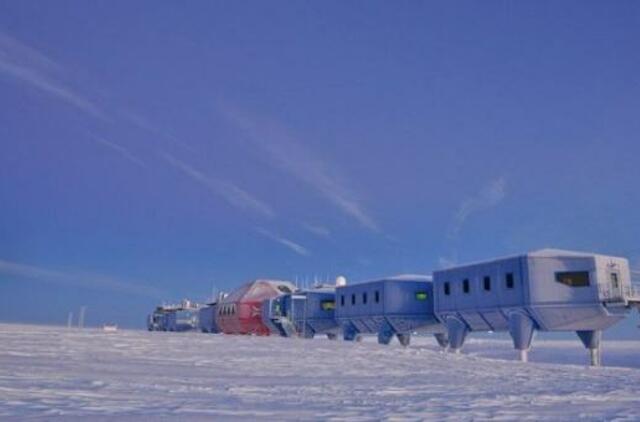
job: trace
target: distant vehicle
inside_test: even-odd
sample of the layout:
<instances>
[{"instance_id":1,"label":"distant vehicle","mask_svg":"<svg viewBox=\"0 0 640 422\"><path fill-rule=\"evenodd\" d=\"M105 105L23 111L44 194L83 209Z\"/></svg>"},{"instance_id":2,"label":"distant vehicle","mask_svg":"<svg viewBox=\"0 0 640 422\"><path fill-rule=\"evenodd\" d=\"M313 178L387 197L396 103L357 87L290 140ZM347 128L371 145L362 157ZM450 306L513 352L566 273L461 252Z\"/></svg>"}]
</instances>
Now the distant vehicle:
<instances>
[{"instance_id":1,"label":"distant vehicle","mask_svg":"<svg viewBox=\"0 0 640 422\"><path fill-rule=\"evenodd\" d=\"M116 324L103 324L102 328L104 332L117 332L118 329L118 325Z\"/></svg>"},{"instance_id":2,"label":"distant vehicle","mask_svg":"<svg viewBox=\"0 0 640 422\"><path fill-rule=\"evenodd\" d=\"M271 331L262 321L262 305L265 300L293 292L296 289L292 282L284 281L260 279L247 283L232 292L218 303L215 320L218 327L222 333L229 334L244 334L269 335Z\"/></svg>"}]
</instances>

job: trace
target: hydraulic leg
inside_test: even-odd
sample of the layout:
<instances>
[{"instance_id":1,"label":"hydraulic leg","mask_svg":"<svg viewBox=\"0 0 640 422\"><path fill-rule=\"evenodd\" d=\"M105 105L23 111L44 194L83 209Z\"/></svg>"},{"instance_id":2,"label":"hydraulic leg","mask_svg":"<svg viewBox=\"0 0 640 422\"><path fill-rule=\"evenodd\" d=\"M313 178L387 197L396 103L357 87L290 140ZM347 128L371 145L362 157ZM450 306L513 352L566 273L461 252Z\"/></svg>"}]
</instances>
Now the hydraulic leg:
<instances>
[{"instance_id":1,"label":"hydraulic leg","mask_svg":"<svg viewBox=\"0 0 640 422\"><path fill-rule=\"evenodd\" d=\"M437 342L440 346L441 347L446 350L449 344L449 341L448 336L446 332L442 333L438 333L434 334L434 336Z\"/></svg>"},{"instance_id":2,"label":"hydraulic leg","mask_svg":"<svg viewBox=\"0 0 640 422\"><path fill-rule=\"evenodd\" d=\"M528 362L528 354L533 338L535 331L535 322L526 314L519 312L514 312L509 317L509 331L513 340L514 348L519 351L519 357L522 362Z\"/></svg>"},{"instance_id":3,"label":"hydraulic leg","mask_svg":"<svg viewBox=\"0 0 640 422\"><path fill-rule=\"evenodd\" d=\"M405 347L409 346L411 337L411 334L409 333L403 333L405 334L397 333L396 336L401 345Z\"/></svg>"},{"instance_id":4,"label":"hydraulic leg","mask_svg":"<svg viewBox=\"0 0 640 422\"><path fill-rule=\"evenodd\" d=\"M446 320L446 326L447 326L450 349L453 353L459 354L469 330L468 329L467 325L457 318L451 317Z\"/></svg>"},{"instance_id":5,"label":"hydraulic leg","mask_svg":"<svg viewBox=\"0 0 640 422\"><path fill-rule=\"evenodd\" d=\"M601 366L601 350L600 348L602 331L598 330L586 330L584 331L576 331L583 344L590 352L590 366Z\"/></svg>"},{"instance_id":6,"label":"hydraulic leg","mask_svg":"<svg viewBox=\"0 0 640 422\"><path fill-rule=\"evenodd\" d=\"M394 333L393 329L386 321L384 322L383 322L379 332L378 333L378 343L381 344L388 345L393 337Z\"/></svg>"}]
</instances>

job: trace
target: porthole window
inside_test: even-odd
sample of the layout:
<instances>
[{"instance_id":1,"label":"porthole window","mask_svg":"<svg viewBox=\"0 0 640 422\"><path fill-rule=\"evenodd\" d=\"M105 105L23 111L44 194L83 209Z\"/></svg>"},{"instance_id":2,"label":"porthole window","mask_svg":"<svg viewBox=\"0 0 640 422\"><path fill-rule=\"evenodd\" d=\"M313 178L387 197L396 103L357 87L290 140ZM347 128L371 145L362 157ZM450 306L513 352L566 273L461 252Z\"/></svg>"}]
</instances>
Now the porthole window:
<instances>
[{"instance_id":1,"label":"porthole window","mask_svg":"<svg viewBox=\"0 0 640 422\"><path fill-rule=\"evenodd\" d=\"M340 305L343 306L345 305L345 296L343 295L341 295Z\"/></svg>"},{"instance_id":2,"label":"porthole window","mask_svg":"<svg viewBox=\"0 0 640 422\"><path fill-rule=\"evenodd\" d=\"M463 282L463 291L466 295L467 294L470 292L470 284L469 279L464 279Z\"/></svg>"},{"instance_id":3,"label":"porthole window","mask_svg":"<svg viewBox=\"0 0 640 422\"><path fill-rule=\"evenodd\" d=\"M356 304L356 295L354 294L352 294L351 299L351 304L354 305Z\"/></svg>"},{"instance_id":4,"label":"porthole window","mask_svg":"<svg viewBox=\"0 0 640 422\"><path fill-rule=\"evenodd\" d=\"M445 282L443 286L444 294L448 296L451 292L450 287L450 282Z\"/></svg>"},{"instance_id":5,"label":"porthole window","mask_svg":"<svg viewBox=\"0 0 640 422\"><path fill-rule=\"evenodd\" d=\"M375 303L379 303L380 297L379 291L376 290L375 293Z\"/></svg>"},{"instance_id":6,"label":"porthole window","mask_svg":"<svg viewBox=\"0 0 640 422\"><path fill-rule=\"evenodd\" d=\"M363 304L367 304L367 294L365 291L362 296L362 300Z\"/></svg>"}]
</instances>

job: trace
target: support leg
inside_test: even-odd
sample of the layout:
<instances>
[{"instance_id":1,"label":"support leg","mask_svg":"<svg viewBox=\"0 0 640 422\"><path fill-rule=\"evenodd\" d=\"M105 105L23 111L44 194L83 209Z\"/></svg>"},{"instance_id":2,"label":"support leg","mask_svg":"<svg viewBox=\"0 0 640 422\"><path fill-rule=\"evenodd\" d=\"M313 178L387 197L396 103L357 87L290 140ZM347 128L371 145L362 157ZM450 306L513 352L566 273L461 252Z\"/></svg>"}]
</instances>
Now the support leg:
<instances>
[{"instance_id":1,"label":"support leg","mask_svg":"<svg viewBox=\"0 0 640 422\"><path fill-rule=\"evenodd\" d=\"M450 350L454 353L458 354L464 343L466 336L468 332L468 327L462 321L455 317L447 318L446 325L447 325Z\"/></svg>"},{"instance_id":2,"label":"support leg","mask_svg":"<svg viewBox=\"0 0 640 422\"><path fill-rule=\"evenodd\" d=\"M527 314L519 312L514 312L509 317L509 331L513 340L514 348L518 350L520 359L523 363L528 361L528 354L535 331L535 323Z\"/></svg>"},{"instance_id":3,"label":"support leg","mask_svg":"<svg viewBox=\"0 0 640 422\"><path fill-rule=\"evenodd\" d=\"M358 334L356 329L353 326L349 325L343 328L343 339L346 341L357 341Z\"/></svg>"},{"instance_id":4,"label":"support leg","mask_svg":"<svg viewBox=\"0 0 640 422\"><path fill-rule=\"evenodd\" d=\"M411 337L410 333L406 333L402 334L398 333L396 336L401 345L405 347L409 346Z\"/></svg>"},{"instance_id":5,"label":"support leg","mask_svg":"<svg viewBox=\"0 0 640 422\"><path fill-rule=\"evenodd\" d=\"M585 347L590 350L590 366L601 366L601 354L600 347L602 331L598 330L586 330L584 331L576 331L577 334Z\"/></svg>"},{"instance_id":6,"label":"support leg","mask_svg":"<svg viewBox=\"0 0 640 422\"><path fill-rule=\"evenodd\" d=\"M434 336L437 342L440 346L441 347L446 350L449 344L449 340L446 332L442 333L438 333L434 334Z\"/></svg>"},{"instance_id":7,"label":"support leg","mask_svg":"<svg viewBox=\"0 0 640 422\"><path fill-rule=\"evenodd\" d=\"M378 343L381 344L388 345L392 339L394 335L394 331L392 326L386 321L384 321L381 325L378 334Z\"/></svg>"},{"instance_id":8,"label":"support leg","mask_svg":"<svg viewBox=\"0 0 640 422\"><path fill-rule=\"evenodd\" d=\"M393 337L393 332L386 330L382 329L378 334L378 342L379 344L388 345Z\"/></svg>"}]
</instances>

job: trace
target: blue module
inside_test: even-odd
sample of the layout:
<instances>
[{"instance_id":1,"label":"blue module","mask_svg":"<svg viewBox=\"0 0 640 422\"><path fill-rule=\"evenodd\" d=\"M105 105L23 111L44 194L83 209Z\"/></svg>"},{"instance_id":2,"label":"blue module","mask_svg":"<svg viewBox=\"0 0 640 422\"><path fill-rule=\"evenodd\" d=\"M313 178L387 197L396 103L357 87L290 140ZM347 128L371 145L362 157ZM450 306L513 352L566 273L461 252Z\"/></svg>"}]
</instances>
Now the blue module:
<instances>
[{"instance_id":1,"label":"blue module","mask_svg":"<svg viewBox=\"0 0 640 422\"><path fill-rule=\"evenodd\" d=\"M167 327L168 331L177 331L177 332L194 330L198 328L198 309L194 308L179 308L167 314Z\"/></svg>"},{"instance_id":2,"label":"blue module","mask_svg":"<svg viewBox=\"0 0 640 422\"><path fill-rule=\"evenodd\" d=\"M508 331L523 361L527 361L527 356L535 331L575 331L591 354L591 365L600 365L599 345L602 331L622 319L635 299L631 283L628 261L622 258L586 253L548 249L525 254L446 269L434 272L435 302L436 315L447 326L451 349L456 352L460 350L469 331Z\"/></svg>"},{"instance_id":3,"label":"blue module","mask_svg":"<svg viewBox=\"0 0 640 422\"><path fill-rule=\"evenodd\" d=\"M430 276L412 275L405 275L381 279L358 284L342 286L336 289L336 306L335 317L343 332L344 339L348 341L360 339L361 334L377 334L379 343L388 344L395 335L403 346L409 345L411 332L433 333L441 346L446 348L447 342L445 330L434 314L434 304L432 280Z\"/></svg>"},{"instance_id":4,"label":"blue module","mask_svg":"<svg viewBox=\"0 0 640 422\"><path fill-rule=\"evenodd\" d=\"M317 334L325 334L331 339L336 339L339 327L335 319L335 288L331 286L321 286L308 290L298 291L265 301L263 308L263 322L269 327L272 332L286 337L301 336L307 338L312 338Z\"/></svg>"},{"instance_id":5,"label":"blue module","mask_svg":"<svg viewBox=\"0 0 640 422\"><path fill-rule=\"evenodd\" d=\"M163 307L159 306L147 317L147 327L148 331L166 331L166 321L165 317L166 311Z\"/></svg>"},{"instance_id":6,"label":"blue module","mask_svg":"<svg viewBox=\"0 0 640 422\"><path fill-rule=\"evenodd\" d=\"M198 310L198 325L200 330L205 333L218 333L220 332L215 320L215 315L217 311L217 303L216 302L205 305Z\"/></svg>"}]
</instances>

